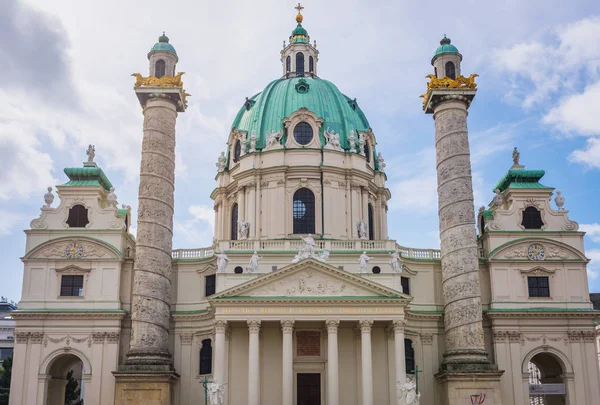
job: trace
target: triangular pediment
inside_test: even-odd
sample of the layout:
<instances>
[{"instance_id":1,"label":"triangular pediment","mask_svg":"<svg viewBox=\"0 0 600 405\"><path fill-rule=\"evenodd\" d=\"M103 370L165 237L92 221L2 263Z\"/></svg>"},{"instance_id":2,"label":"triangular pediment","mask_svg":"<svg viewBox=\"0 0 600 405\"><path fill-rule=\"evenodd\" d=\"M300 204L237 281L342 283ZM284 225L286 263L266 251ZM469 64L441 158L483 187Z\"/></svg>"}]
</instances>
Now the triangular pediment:
<instances>
[{"instance_id":1,"label":"triangular pediment","mask_svg":"<svg viewBox=\"0 0 600 405\"><path fill-rule=\"evenodd\" d=\"M312 259L307 259L295 264L292 264L274 272L263 275L255 279L223 291L211 299L226 299L236 297L254 297L313 298L339 297L364 299L369 298L410 299L410 297L397 291L332 266Z\"/></svg>"}]
</instances>

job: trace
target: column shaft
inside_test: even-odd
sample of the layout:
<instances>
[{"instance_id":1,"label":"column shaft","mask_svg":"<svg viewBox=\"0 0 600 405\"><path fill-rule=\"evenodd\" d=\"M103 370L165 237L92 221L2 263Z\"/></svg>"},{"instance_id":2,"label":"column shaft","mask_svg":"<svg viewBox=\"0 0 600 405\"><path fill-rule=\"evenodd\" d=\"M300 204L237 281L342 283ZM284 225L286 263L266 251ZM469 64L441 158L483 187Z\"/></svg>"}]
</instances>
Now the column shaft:
<instances>
[{"instance_id":1,"label":"column shaft","mask_svg":"<svg viewBox=\"0 0 600 405\"><path fill-rule=\"evenodd\" d=\"M249 329L249 351L248 374L248 405L260 405L260 385L259 344L259 337L261 321L253 320L247 322Z\"/></svg>"},{"instance_id":2,"label":"column shaft","mask_svg":"<svg viewBox=\"0 0 600 405\"><path fill-rule=\"evenodd\" d=\"M338 328L340 321L336 320L328 320L326 323L328 335L328 348L327 371L327 405L339 405L339 375L338 352Z\"/></svg>"},{"instance_id":3,"label":"column shaft","mask_svg":"<svg viewBox=\"0 0 600 405\"><path fill-rule=\"evenodd\" d=\"M220 321L215 322L215 335L214 350L215 354L214 367L214 379L217 383L221 384L225 383L225 341L225 335L227 332L227 321Z\"/></svg>"},{"instance_id":4,"label":"column shaft","mask_svg":"<svg viewBox=\"0 0 600 405\"><path fill-rule=\"evenodd\" d=\"M294 405L293 394L293 331L294 321L290 320L281 321L283 342L282 349L282 390L283 396L282 405Z\"/></svg>"},{"instance_id":5,"label":"column shaft","mask_svg":"<svg viewBox=\"0 0 600 405\"><path fill-rule=\"evenodd\" d=\"M397 391L398 384L404 384L406 381L405 349L404 338L404 329L406 324L406 320L394 320L393 323L394 336L395 358L396 386ZM404 400L397 395L397 405L404 405Z\"/></svg>"},{"instance_id":6,"label":"column shaft","mask_svg":"<svg viewBox=\"0 0 600 405\"><path fill-rule=\"evenodd\" d=\"M373 385L372 362L371 333L371 329L373 322L369 320L359 321L361 332L361 348L362 370L362 405L373 405Z\"/></svg>"},{"instance_id":7,"label":"column shaft","mask_svg":"<svg viewBox=\"0 0 600 405\"><path fill-rule=\"evenodd\" d=\"M247 205L248 205L247 210L247 216L246 220L250 223L250 230L248 238L253 240L253 235L255 235L255 231L257 226L255 213L256 215L256 183L250 183L245 187L249 188Z\"/></svg>"},{"instance_id":8,"label":"column shaft","mask_svg":"<svg viewBox=\"0 0 600 405\"><path fill-rule=\"evenodd\" d=\"M467 105L460 101L446 101L435 106L434 115L436 130L437 178L438 182L438 202L440 227L442 276L442 286L445 304L445 363L489 363L485 349L482 322L482 309L480 295L478 252L476 239L473 194L467 124Z\"/></svg>"},{"instance_id":9,"label":"column shaft","mask_svg":"<svg viewBox=\"0 0 600 405\"><path fill-rule=\"evenodd\" d=\"M144 106L144 124L138 205L138 229L135 255L131 318L132 328L130 347L127 357L127 364L171 364L171 355L168 350L168 341L170 313L171 263L175 167L175 127L177 115L175 104L167 99L157 98L150 98Z\"/></svg>"},{"instance_id":10,"label":"column shaft","mask_svg":"<svg viewBox=\"0 0 600 405\"><path fill-rule=\"evenodd\" d=\"M247 217L245 209L245 187L240 187L238 190L238 216L240 220L242 219L247 220Z\"/></svg>"}]
</instances>

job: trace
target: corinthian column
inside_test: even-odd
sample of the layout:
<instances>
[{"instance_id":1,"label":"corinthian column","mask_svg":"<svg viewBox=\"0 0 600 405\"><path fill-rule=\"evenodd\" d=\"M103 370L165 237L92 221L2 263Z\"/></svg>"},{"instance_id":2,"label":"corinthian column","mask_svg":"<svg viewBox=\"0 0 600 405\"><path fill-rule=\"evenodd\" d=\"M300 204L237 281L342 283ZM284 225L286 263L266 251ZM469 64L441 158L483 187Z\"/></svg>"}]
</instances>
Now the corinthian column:
<instances>
[{"instance_id":1,"label":"corinthian column","mask_svg":"<svg viewBox=\"0 0 600 405\"><path fill-rule=\"evenodd\" d=\"M339 376L338 353L338 328L340 321L338 320L326 320L326 324L328 336L328 347L327 370L327 405L339 405Z\"/></svg>"},{"instance_id":2,"label":"corinthian column","mask_svg":"<svg viewBox=\"0 0 600 405\"><path fill-rule=\"evenodd\" d=\"M359 322L361 333L361 355L362 377L362 405L373 405L373 385L372 362L371 332L371 328L373 324L373 320L363 320Z\"/></svg>"},{"instance_id":3,"label":"corinthian column","mask_svg":"<svg viewBox=\"0 0 600 405\"><path fill-rule=\"evenodd\" d=\"M294 402L293 397L293 387L294 383L293 368L293 334L294 320L283 320L281 323L283 342L282 343L282 388L283 398L282 405L293 405Z\"/></svg>"},{"instance_id":4,"label":"corinthian column","mask_svg":"<svg viewBox=\"0 0 600 405\"><path fill-rule=\"evenodd\" d=\"M480 291L478 253L476 238L471 169L467 124L467 109L475 93L475 89L462 89L437 89L431 90L426 111L434 113L437 163L438 199L441 247L442 284L445 307L445 364L484 364L489 363L484 345Z\"/></svg>"},{"instance_id":5,"label":"corinthian column","mask_svg":"<svg viewBox=\"0 0 600 405\"><path fill-rule=\"evenodd\" d=\"M171 355L168 350L169 321L170 313L171 263L175 164L175 127L177 115L176 104L167 98L155 97L149 99L143 104L144 124L138 206L138 228L135 256L132 307L131 316L132 320L131 347L127 355L127 364L171 364Z\"/></svg>"},{"instance_id":6,"label":"corinthian column","mask_svg":"<svg viewBox=\"0 0 600 405\"><path fill-rule=\"evenodd\" d=\"M259 355L260 357L259 348L259 336L261 321L259 320L251 320L247 322L249 330L249 350L248 373L248 405L260 405L260 370Z\"/></svg>"}]
</instances>

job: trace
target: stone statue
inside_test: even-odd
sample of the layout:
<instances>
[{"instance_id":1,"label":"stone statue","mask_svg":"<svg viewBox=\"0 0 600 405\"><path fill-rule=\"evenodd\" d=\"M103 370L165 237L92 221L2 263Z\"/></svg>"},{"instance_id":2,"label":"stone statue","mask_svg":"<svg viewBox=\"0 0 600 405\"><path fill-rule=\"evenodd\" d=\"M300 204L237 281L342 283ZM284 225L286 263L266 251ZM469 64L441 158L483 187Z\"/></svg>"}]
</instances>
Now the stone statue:
<instances>
[{"instance_id":1,"label":"stone statue","mask_svg":"<svg viewBox=\"0 0 600 405\"><path fill-rule=\"evenodd\" d=\"M44 195L44 200L46 204L46 207L50 208L55 198L52 192L52 188L50 185L47 189L48 192Z\"/></svg>"},{"instance_id":2,"label":"stone statue","mask_svg":"<svg viewBox=\"0 0 600 405\"><path fill-rule=\"evenodd\" d=\"M86 152L88 158L87 162L90 163L94 162L95 154L95 146L90 144Z\"/></svg>"},{"instance_id":3,"label":"stone statue","mask_svg":"<svg viewBox=\"0 0 600 405\"><path fill-rule=\"evenodd\" d=\"M305 244L304 250L307 252L308 257L313 257L314 255L314 250L315 244L314 240L311 235L310 233L307 237L302 238L302 239Z\"/></svg>"},{"instance_id":4,"label":"stone statue","mask_svg":"<svg viewBox=\"0 0 600 405\"><path fill-rule=\"evenodd\" d=\"M378 164L378 168L380 172L385 172L385 169L386 165L383 157L381 153L382 152L378 152L377 159Z\"/></svg>"},{"instance_id":5,"label":"stone statue","mask_svg":"<svg viewBox=\"0 0 600 405\"><path fill-rule=\"evenodd\" d=\"M514 147L514 149L512 153L513 164L516 166L519 166L520 154L518 151L517 147Z\"/></svg>"},{"instance_id":6,"label":"stone statue","mask_svg":"<svg viewBox=\"0 0 600 405\"><path fill-rule=\"evenodd\" d=\"M256 152L256 143L257 139L256 132L254 129L251 134L250 141L250 148L249 152L251 153Z\"/></svg>"},{"instance_id":7,"label":"stone statue","mask_svg":"<svg viewBox=\"0 0 600 405\"><path fill-rule=\"evenodd\" d=\"M407 377L406 382L397 381L398 398L404 400L404 405L420 405L420 398L421 394L416 391L416 384L414 378Z\"/></svg>"},{"instance_id":8,"label":"stone statue","mask_svg":"<svg viewBox=\"0 0 600 405\"><path fill-rule=\"evenodd\" d=\"M503 197L499 189L496 189L495 192L496 195L494 196L492 204L494 208L499 208L502 206L504 198Z\"/></svg>"},{"instance_id":9,"label":"stone statue","mask_svg":"<svg viewBox=\"0 0 600 405\"><path fill-rule=\"evenodd\" d=\"M340 139L340 135L335 133L336 132L332 131L327 130L323 133L326 139L326 143L327 142L324 148L326 149L342 151L343 150L341 146Z\"/></svg>"},{"instance_id":10,"label":"stone statue","mask_svg":"<svg viewBox=\"0 0 600 405\"><path fill-rule=\"evenodd\" d=\"M366 273L369 260L372 259L366 253L366 251L363 251L358 261L359 263L359 269L358 273Z\"/></svg>"},{"instance_id":11,"label":"stone statue","mask_svg":"<svg viewBox=\"0 0 600 405\"><path fill-rule=\"evenodd\" d=\"M267 135L267 149L269 149L277 145L280 141L282 136L282 132L280 130L279 132L271 131L272 132L267 132L266 137Z\"/></svg>"},{"instance_id":12,"label":"stone statue","mask_svg":"<svg viewBox=\"0 0 600 405\"><path fill-rule=\"evenodd\" d=\"M259 262L262 258L262 257L258 255L257 251L254 251L254 252L250 260L249 265L246 270L250 273L254 273L258 272L259 268Z\"/></svg>"},{"instance_id":13,"label":"stone statue","mask_svg":"<svg viewBox=\"0 0 600 405\"><path fill-rule=\"evenodd\" d=\"M246 152L247 138L247 133L242 133L240 137L240 141L241 151L240 156L244 156Z\"/></svg>"},{"instance_id":14,"label":"stone statue","mask_svg":"<svg viewBox=\"0 0 600 405\"><path fill-rule=\"evenodd\" d=\"M118 204L117 201L117 196L115 193L115 188L111 186L110 191L107 196L107 200L109 207L116 209L117 209Z\"/></svg>"},{"instance_id":15,"label":"stone statue","mask_svg":"<svg viewBox=\"0 0 600 405\"><path fill-rule=\"evenodd\" d=\"M355 135L354 134L354 130L350 130L350 135L348 139L350 148L349 152L351 153L355 153L357 152L355 147L356 139Z\"/></svg>"},{"instance_id":16,"label":"stone statue","mask_svg":"<svg viewBox=\"0 0 600 405\"><path fill-rule=\"evenodd\" d=\"M214 382L212 383L208 383L207 386L209 402L210 405L224 405L224 395L226 384L219 384Z\"/></svg>"},{"instance_id":17,"label":"stone statue","mask_svg":"<svg viewBox=\"0 0 600 405\"><path fill-rule=\"evenodd\" d=\"M225 273L228 263L229 259L226 254L222 251L219 252L221 253L215 253L215 257L217 258L217 273Z\"/></svg>"},{"instance_id":18,"label":"stone statue","mask_svg":"<svg viewBox=\"0 0 600 405\"><path fill-rule=\"evenodd\" d=\"M365 134L361 133L359 133L359 153L363 156L365 156L365 149L366 139Z\"/></svg>"},{"instance_id":19,"label":"stone statue","mask_svg":"<svg viewBox=\"0 0 600 405\"><path fill-rule=\"evenodd\" d=\"M226 160L225 153L223 152L221 152L221 154L218 158L216 165L217 168L219 173L223 172L225 169L226 164Z\"/></svg>"},{"instance_id":20,"label":"stone statue","mask_svg":"<svg viewBox=\"0 0 600 405\"><path fill-rule=\"evenodd\" d=\"M240 239L246 239L248 238L249 228L249 222L244 219L242 219L239 223L239 227Z\"/></svg>"},{"instance_id":21,"label":"stone statue","mask_svg":"<svg viewBox=\"0 0 600 405\"><path fill-rule=\"evenodd\" d=\"M317 257L320 261L325 262L326 262L330 254L331 253L327 250L325 250Z\"/></svg>"},{"instance_id":22,"label":"stone statue","mask_svg":"<svg viewBox=\"0 0 600 405\"><path fill-rule=\"evenodd\" d=\"M557 195L554 200L557 206L559 211L565 210L563 208L563 207L565 200L564 196L562 196L562 193L560 189L559 189L555 192L557 192Z\"/></svg>"},{"instance_id":23,"label":"stone statue","mask_svg":"<svg viewBox=\"0 0 600 405\"><path fill-rule=\"evenodd\" d=\"M358 234L360 239L367 239L367 233L368 227L366 222L362 219L360 219L357 223Z\"/></svg>"},{"instance_id":24,"label":"stone statue","mask_svg":"<svg viewBox=\"0 0 600 405\"><path fill-rule=\"evenodd\" d=\"M396 251L395 251L391 254L391 258L389 263L392 267L392 271L395 273L401 274L403 269L403 265L400 253L397 249Z\"/></svg>"}]
</instances>

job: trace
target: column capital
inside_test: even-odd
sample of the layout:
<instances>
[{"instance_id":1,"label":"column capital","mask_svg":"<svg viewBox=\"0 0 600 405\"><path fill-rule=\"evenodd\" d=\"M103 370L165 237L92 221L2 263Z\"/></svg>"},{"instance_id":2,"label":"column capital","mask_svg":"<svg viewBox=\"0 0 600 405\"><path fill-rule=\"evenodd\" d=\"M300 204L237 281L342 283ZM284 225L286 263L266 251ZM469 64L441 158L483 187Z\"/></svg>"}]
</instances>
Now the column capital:
<instances>
[{"instance_id":1,"label":"column capital","mask_svg":"<svg viewBox=\"0 0 600 405\"><path fill-rule=\"evenodd\" d=\"M405 327L407 323L407 321L403 319L399 319L401 320L393 320L392 323L392 328L395 334L396 333L404 333Z\"/></svg>"},{"instance_id":2,"label":"column capital","mask_svg":"<svg viewBox=\"0 0 600 405\"><path fill-rule=\"evenodd\" d=\"M373 321L371 320L360 320L359 322L361 333L371 333L371 328L373 324Z\"/></svg>"},{"instance_id":3,"label":"column capital","mask_svg":"<svg viewBox=\"0 0 600 405\"><path fill-rule=\"evenodd\" d=\"M338 332L338 329L340 322L339 320L326 320L325 322L328 334L334 334Z\"/></svg>"},{"instance_id":4,"label":"column capital","mask_svg":"<svg viewBox=\"0 0 600 405\"><path fill-rule=\"evenodd\" d=\"M259 320L248 320L247 323L249 330L250 333L253 334L258 334L260 331L261 321Z\"/></svg>"},{"instance_id":5,"label":"column capital","mask_svg":"<svg viewBox=\"0 0 600 405\"><path fill-rule=\"evenodd\" d=\"M289 334L293 333L293 330L295 321L293 320L282 320L281 323L282 334Z\"/></svg>"},{"instance_id":6,"label":"column capital","mask_svg":"<svg viewBox=\"0 0 600 405\"><path fill-rule=\"evenodd\" d=\"M180 336L181 344L184 345L191 345L192 343L193 337L193 333L181 333Z\"/></svg>"},{"instance_id":7,"label":"column capital","mask_svg":"<svg viewBox=\"0 0 600 405\"><path fill-rule=\"evenodd\" d=\"M228 325L226 320L217 320L215 323L215 333L226 333L228 328Z\"/></svg>"}]
</instances>

